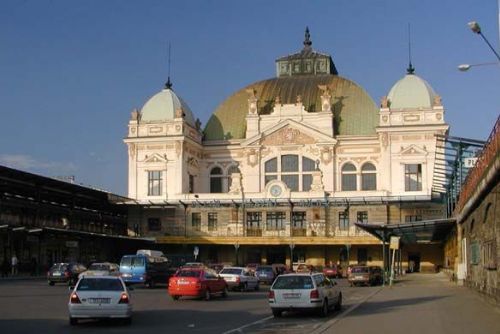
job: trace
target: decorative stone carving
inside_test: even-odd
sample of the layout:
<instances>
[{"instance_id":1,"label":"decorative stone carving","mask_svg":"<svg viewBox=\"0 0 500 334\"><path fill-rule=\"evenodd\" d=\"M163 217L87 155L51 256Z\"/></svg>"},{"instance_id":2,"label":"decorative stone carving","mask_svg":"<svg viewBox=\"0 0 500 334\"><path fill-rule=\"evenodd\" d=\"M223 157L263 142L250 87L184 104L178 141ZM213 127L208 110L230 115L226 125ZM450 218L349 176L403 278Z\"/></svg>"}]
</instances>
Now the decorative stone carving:
<instances>
[{"instance_id":1,"label":"decorative stone carving","mask_svg":"<svg viewBox=\"0 0 500 334\"><path fill-rule=\"evenodd\" d=\"M318 85L318 88L322 91L322 95L320 96L321 100L321 105L322 109L320 109L324 112L328 112L331 111L331 96L329 88L327 85Z\"/></svg>"},{"instance_id":2,"label":"decorative stone carving","mask_svg":"<svg viewBox=\"0 0 500 334\"><path fill-rule=\"evenodd\" d=\"M315 139L307 135L300 132L300 130L288 127L275 132L264 138L262 142L263 145L274 146L278 145L301 144L315 144Z\"/></svg>"},{"instance_id":3,"label":"decorative stone carving","mask_svg":"<svg viewBox=\"0 0 500 334\"><path fill-rule=\"evenodd\" d=\"M129 147L129 155L131 158L135 158L136 152L136 145L134 143L130 143L128 149Z\"/></svg>"},{"instance_id":4,"label":"decorative stone carving","mask_svg":"<svg viewBox=\"0 0 500 334\"><path fill-rule=\"evenodd\" d=\"M388 145L388 134L386 133L382 133L380 138L381 140L382 145L384 149L386 149Z\"/></svg>"},{"instance_id":5,"label":"decorative stone carving","mask_svg":"<svg viewBox=\"0 0 500 334\"><path fill-rule=\"evenodd\" d=\"M327 165L332 161L333 157L332 151L330 148L324 147L321 151L321 162L326 165Z\"/></svg>"},{"instance_id":6,"label":"decorative stone carving","mask_svg":"<svg viewBox=\"0 0 500 334\"><path fill-rule=\"evenodd\" d=\"M200 131L201 127L201 122L198 117L195 122L195 124L196 130Z\"/></svg>"},{"instance_id":7,"label":"decorative stone carving","mask_svg":"<svg viewBox=\"0 0 500 334\"><path fill-rule=\"evenodd\" d=\"M383 108L389 108L389 101L387 97L388 96L384 96L381 98L380 107Z\"/></svg>"},{"instance_id":8,"label":"decorative stone carving","mask_svg":"<svg viewBox=\"0 0 500 334\"><path fill-rule=\"evenodd\" d=\"M183 143L180 141L176 141L175 144L175 150L177 157L179 157L182 151L183 147Z\"/></svg>"},{"instance_id":9,"label":"decorative stone carving","mask_svg":"<svg viewBox=\"0 0 500 334\"><path fill-rule=\"evenodd\" d=\"M385 123L387 123L388 119L388 117L389 116L386 115L382 116L382 121Z\"/></svg>"},{"instance_id":10,"label":"decorative stone carving","mask_svg":"<svg viewBox=\"0 0 500 334\"><path fill-rule=\"evenodd\" d=\"M298 96L297 94L296 100L296 104L300 105L301 103L302 105L302 98L300 94Z\"/></svg>"},{"instance_id":11,"label":"decorative stone carving","mask_svg":"<svg viewBox=\"0 0 500 334\"><path fill-rule=\"evenodd\" d=\"M258 114L258 100L256 94L256 90L252 89L246 89L247 93L249 93L248 106L248 113L254 115Z\"/></svg>"},{"instance_id":12,"label":"decorative stone carving","mask_svg":"<svg viewBox=\"0 0 500 334\"><path fill-rule=\"evenodd\" d=\"M436 115L435 115L437 120L440 121L442 118L442 114L440 113L436 113Z\"/></svg>"},{"instance_id":13,"label":"decorative stone carving","mask_svg":"<svg viewBox=\"0 0 500 334\"><path fill-rule=\"evenodd\" d=\"M189 166L197 168L199 165L198 160L196 158L192 157L188 157L187 159L187 163Z\"/></svg>"},{"instance_id":14,"label":"decorative stone carving","mask_svg":"<svg viewBox=\"0 0 500 334\"><path fill-rule=\"evenodd\" d=\"M182 109L180 108L179 108L175 110L175 118L184 118L185 115Z\"/></svg>"},{"instance_id":15,"label":"decorative stone carving","mask_svg":"<svg viewBox=\"0 0 500 334\"><path fill-rule=\"evenodd\" d=\"M441 96L437 95L435 95L434 98L433 105L436 106L442 106L442 100Z\"/></svg>"},{"instance_id":16,"label":"decorative stone carving","mask_svg":"<svg viewBox=\"0 0 500 334\"><path fill-rule=\"evenodd\" d=\"M324 191L324 186L322 182L321 172L319 171L316 171L312 172L312 182L310 192L313 192Z\"/></svg>"},{"instance_id":17,"label":"decorative stone carving","mask_svg":"<svg viewBox=\"0 0 500 334\"><path fill-rule=\"evenodd\" d=\"M259 158L258 154L259 155L258 151L252 148L253 149L248 150L247 153L247 162L251 167L255 167L257 165Z\"/></svg>"},{"instance_id":18,"label":"decorative stone carving","mask_svg":"<svg viewBox=\"0 0 500 334\"><path fill-rule=\"evenodd\" d=\"M231 188L230 186L229 192L233 194L241 193L242 189L241 174L239 173L233 173L230 175L231 179Z\"/></svg>"},{"instance_id":19,"label":"decorative stone carving","mask_svg":"<svg viewBox=\"0 0 500 334\"><path fill-rule=\"evenodd\" d=\"M275 99L275 105L280 105L281 103L281 99L279 95L277 95Z\"/></svg>"},{"instance_id":20,"label":"decorative stone carving","mask_svg":"<svg viewBox=\"0 0 500 334\"><path fill-rule=\"evenodd\" d=\"M131 112L131 120L136 121L140 121L140 119L141 115L140 112L137 108L135 109Z\"/></svg>"}]
</instances>

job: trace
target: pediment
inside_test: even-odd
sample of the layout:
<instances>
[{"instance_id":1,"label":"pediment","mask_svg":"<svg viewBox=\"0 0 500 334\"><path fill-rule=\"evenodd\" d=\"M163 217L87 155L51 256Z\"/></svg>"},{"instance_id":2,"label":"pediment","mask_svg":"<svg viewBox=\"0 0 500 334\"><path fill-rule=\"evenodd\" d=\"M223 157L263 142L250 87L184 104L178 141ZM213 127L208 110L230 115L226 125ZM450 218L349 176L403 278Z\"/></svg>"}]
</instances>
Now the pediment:
<instances>
[{"instance_id":1,"label":"pediment","mask_svg":"<svg viewBox=\"0 0 500 334\"><path fill-rule=\"evenodd\" d=\"M248 139L242 143L242 146L260 145L271 146L294 145L302 145L322 143L330 143L335 144L337 140L314 129L292 120L287 120L265 130L259 134Z\"/></svg>"},{"instance_id":2,"label":"pediment","mask_svg":"<svg viewBox=\"0 0 500 334\"><path fill-rule=\"evenodd\" d=\"M428 152L425 149L425 145L424 148L420 148L419 146L412 144L405 148L401 147L401 150L399 154L403 156L425 155L427 155Z\"/></svg>"},{"instance_id":3,"label":"pediment","mask_svg":"<svg viewBox=\"0 0 500 334\"><path fill-rule=\"evenodd\" d=\"M159 155L161 154L155 153L153 154L145 157L144 162L149 163L168 162L167 161L166 157Z\"/></svg>"}]
</instances>

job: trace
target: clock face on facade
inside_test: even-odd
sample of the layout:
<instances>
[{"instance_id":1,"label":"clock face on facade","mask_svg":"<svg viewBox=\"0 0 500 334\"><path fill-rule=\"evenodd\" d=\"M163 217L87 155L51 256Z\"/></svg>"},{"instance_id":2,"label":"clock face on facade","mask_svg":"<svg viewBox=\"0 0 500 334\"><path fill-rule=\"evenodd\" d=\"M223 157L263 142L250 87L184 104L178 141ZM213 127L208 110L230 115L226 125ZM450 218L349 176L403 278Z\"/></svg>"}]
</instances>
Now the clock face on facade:
<instances>
[{"instance_id":1,"label":"clock face on facade","mask_svg":"<svg viewBox=\"0 0 500 334\"><path fill-rule=\"evenodd\" d=\"M281 186L277 185L273 185L270 189L270 192L272 196L277 197L281 195L282 191L282 190Z\"/></svg>"}]
</instances>

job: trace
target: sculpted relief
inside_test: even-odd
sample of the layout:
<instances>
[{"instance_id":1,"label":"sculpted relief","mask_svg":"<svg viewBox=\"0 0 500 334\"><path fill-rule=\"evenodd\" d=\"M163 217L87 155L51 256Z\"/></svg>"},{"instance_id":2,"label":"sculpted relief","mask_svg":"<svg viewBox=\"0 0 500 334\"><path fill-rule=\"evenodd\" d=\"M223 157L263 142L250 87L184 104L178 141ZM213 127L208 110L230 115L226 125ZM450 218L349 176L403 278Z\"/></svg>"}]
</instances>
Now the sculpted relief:
<instances>
[{"instance_id":1,"label":"sculpted relief","mask_svg":"<svg viewBox=\"0 0 500 334\"><path fill-rule=\"evenodd\" d=\"M287 127L271 134L263 139L262 144L268 146L274 146L296 144L315 144L315 139L299 131L300 130Z\"/></svg>"}]
</instances>

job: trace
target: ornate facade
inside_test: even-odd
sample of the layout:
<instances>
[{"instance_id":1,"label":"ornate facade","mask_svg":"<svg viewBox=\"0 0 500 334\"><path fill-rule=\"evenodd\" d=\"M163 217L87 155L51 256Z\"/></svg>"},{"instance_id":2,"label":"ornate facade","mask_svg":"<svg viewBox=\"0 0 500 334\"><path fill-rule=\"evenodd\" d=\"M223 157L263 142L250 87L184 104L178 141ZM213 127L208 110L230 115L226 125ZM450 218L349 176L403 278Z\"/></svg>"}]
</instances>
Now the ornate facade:
<instances>
[{"instance_id":1,"label":"ornate facade","mask_svg":"<svg viewBox=\"0 0 500 334\"><path fill-rule=\"evenodd\" d=\"M134 201L129 210L129 228L140 234L154 237L167 253L191 253L194 246L199 246L201 260L217 262L276 262L287 263L304 261L319 265L331 262L380 264L382 257L381 242L353 226L356 221L390 224L444 217L443 207L431 192L436 150L436 134L445 134L448 130L441 100L428 83L413 73L413 68L396 83L378 107L367 93L354 82L340 76L331 56L314 51L307 30L303 50L276 60L277 77L254 83L234 93L217 108L203 130L186 103L175 94L169 81L163 90L151 98L143 108L132 113L125 142L128 147L129 195ZM402 262L418 260L423 270L443 264L438 245L430 245L425 249L410 245L402 254Z\"/></svg>"}]
</instances>

